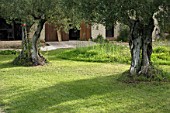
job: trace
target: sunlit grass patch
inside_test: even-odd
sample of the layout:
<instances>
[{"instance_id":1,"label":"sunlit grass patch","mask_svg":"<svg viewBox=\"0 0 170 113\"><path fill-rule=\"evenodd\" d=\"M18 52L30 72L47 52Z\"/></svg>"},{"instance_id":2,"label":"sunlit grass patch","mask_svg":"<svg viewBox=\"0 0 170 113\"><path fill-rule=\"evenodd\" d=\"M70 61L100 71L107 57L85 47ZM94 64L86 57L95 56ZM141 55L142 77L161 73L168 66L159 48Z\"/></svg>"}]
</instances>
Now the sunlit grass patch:
<instances>
[{"instance_id":1,"label":"sunlit grass patch","mask_svg":"<svg viewBox=\"0 0 170 113\"><path fill-rule=\"evenodd\" d=\"M130 64L131 57L129 47L124 45L115 45L112 43L103 43L105 44L101 44L90 47L84 47L72 49L66 49L51 51L47 53L49 54L53 54L55 55L50 55L48 56L54 59L60 59L78 61L95 62L99 62L110 63L108 62L115 63L123 63ZM166 46L154 46L153 51L153 53L151 57L153 64L166 65L170 65L170 47Z\"/></svg>"},{"instance_id":2,"label":"sunlit grass patch","mask_svg":"<svg viewBox=\"0 0 170 113\"><path fill-rule=\"evenodd\" d=\"M128 113L137 112L141 113L150 112L166 113L170 112L170 82L157 82L159 81L133 83L131 84L118 81L118 79L124 71L128 70L130 66L130 54L128 46L108 45L98 45L96 46L72 49L61 49L53 51L46 52L42 52L45 57L49 59L50 63L44 66L30 67L15 66L11 64L12 60L17 56L15 55L0 55L0 108L2 108L8 113L63 113L67 112L80 113L96 113L100 112L105 113L109 112L118 113ZM154 64L159 59L164 61L166 65L158 65L157 67L170 74L170 65L167 64L167 56L165 55L169 49L161 49L153 52L153 57L155 54L155 59Z\"/></svg>"},{"instance_id":3,"label":"sunlit grass patch","mask_svg":"<svg viewBox=\"0 0 170 113\"><path fill-rule=\"evenodd\" d=\"M56 54L56 58L59 58L67 60L81 61L96 62L113 62L126 63L130 63L130 55L128 47L124 46L122 46L114 45L110 43L107 43L103 44L90 47L86 47L73 49L66 50L57 55Z\"/></svg>"},{"instance_id":4,"label":"sunlit grass patch","mask_svg":"<svg viewBox=\"0 0 170 113\"><path fill-rule=\"evenodd\" d=\"M164 65L170 65L170 47L162 46L158 46L153 49L152 60L155 64Z\"/></svg>"}]
</instances>

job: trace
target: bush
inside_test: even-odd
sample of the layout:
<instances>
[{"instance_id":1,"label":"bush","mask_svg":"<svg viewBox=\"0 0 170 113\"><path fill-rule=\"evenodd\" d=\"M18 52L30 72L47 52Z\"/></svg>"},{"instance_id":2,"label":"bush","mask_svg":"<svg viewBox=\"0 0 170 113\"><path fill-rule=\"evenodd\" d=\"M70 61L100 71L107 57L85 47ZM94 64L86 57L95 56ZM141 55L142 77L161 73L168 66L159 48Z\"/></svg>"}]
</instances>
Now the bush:
<instances>
[{"instance_id":1,"label":"bush","mask_svg":"<svg viewBox=\"0 0 170 113\"><path fill-rule=\"evenodd\" d=\"M94 38L93 40L94 42L101 43L101 44L104 43L110 42L108 40L104 39L104 38L100 33L95 40Z\"/></svg>"},{"instance_id":2,"label":"bush","mask_svg":"<svg viewBox=\"0 0 170 113\"><path fill-rule=\"evenodd\" d=\"M17 51L13 50L2 50L4 51L0 51L0 55L16 55L17 53Z\"/></svg>"},{"instance_id":3,"label":"bush","mask_svg":"<svg viewBox=\"0 0 170 113\"><path fill-rule=\"evenodd\" d=\"M102 44L96 45L91 47L87 47L79 48L68 50L65 51L60 54L58 54L58 57L62 59L65 59L79 61L98 62L115 62L126 63L130 63L130 52L127 52L127 47L116 45L111 44L113 43L104 43Z\"/></svg>"},{"instance_id":4,"label":"bush","mask_svg":"<svg viewBox=\"0 0 170 113\"><path fill-rule=\"evenodd\" d=\"M156 53L164 53L168 52L168 49L165 47L158 47L154 49L153 52Z\"/></svg>"},{"instance_id":5,"label":"bush","mask_svg":"<svg viewBox=\"0 0 170 113\"><path fill-rule=\"evenodd\" d=\"M157 47L153 49L152 60L154 63L154 64L165 65L170 65L170 49L169 51L168 47L163 46L165 47L158 46L160 47Z\"/></svg>"},{"instance_id":6,"label":"bush","mask_svg":"<svg viewBox=\"0 0 170 113\"><path fill-rule=\"evenodd\" d=\"M117 41L128 42L129 30L130 29L126 26L124 26L120 28L120 34L117 39Z\"/></svg>"},{"instance_id":7,"label":"bush","mask_svg":"<svg viewBox=\"0 0 170 113\"><path fill-rule=\"evenodd\" d=\"M167 38L165 39L170 40L170 34L165 37Z\"/></svg>"}]
</instances>

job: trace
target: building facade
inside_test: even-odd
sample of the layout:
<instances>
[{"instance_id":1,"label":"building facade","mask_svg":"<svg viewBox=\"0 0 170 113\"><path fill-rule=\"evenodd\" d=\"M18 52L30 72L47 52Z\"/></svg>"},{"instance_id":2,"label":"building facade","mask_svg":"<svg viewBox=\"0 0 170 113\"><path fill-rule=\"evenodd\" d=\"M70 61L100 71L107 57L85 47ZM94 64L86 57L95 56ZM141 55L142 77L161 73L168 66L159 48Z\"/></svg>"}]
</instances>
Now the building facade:
<instances>
[{"instance_id":1,"label":"building facade","mask_svg":"<svg viewBox=\"0 0 170 113\"><path fill-rule=\"evenodd\" d=\"M98 35L102 35L104 39L112 40L116 39L119 34L119 25L112 26L111 28L107 29L106 28L104 25L100 24L98 24L88 25L83 22L82 22L79 30L77 29L70 29L69 32L60 31L61 41L78 40L86 41L88 40L97 38ZM22 40L22 31L21 24L18 24L14 22L13 21L12 25L6 23L4 19L0 19L0 40L8 41L13 40ZM43 28L40 36L40 40L48 42L49 41L59 41L58 35L59 36L55 26L47 23L46 22ZM30 32L29 37L31 38L33 36L37 26L37 24L34 24L31 28L29 34Z\"/></svg>"}]
</instances>

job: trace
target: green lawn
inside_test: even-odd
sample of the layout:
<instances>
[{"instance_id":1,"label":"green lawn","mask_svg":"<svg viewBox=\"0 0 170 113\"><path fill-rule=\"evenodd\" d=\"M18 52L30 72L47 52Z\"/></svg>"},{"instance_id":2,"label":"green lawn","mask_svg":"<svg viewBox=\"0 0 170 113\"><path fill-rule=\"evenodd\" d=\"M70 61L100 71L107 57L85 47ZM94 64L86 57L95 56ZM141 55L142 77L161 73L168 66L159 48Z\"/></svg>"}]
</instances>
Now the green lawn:
<instances>
[{"instance_id":1,"label":"green lawn","mask_svg":"<svg viewBox=\"0 0 170 113\"><path fill-rule=\"evenodd\" d=\"M135 84L136 83L129 84L123 83L117 80L124 71L128 70L130 65L127 63L120 64L122 63L108 62L103 63L91 62L86 62L90 60L75 61L80 59L73 59L61 58L61 54L65 54L69 51L76 51L73 49L66 50L60 49L62 50L58 50L44 53L50 62L47 66L29 67L14 66L10 63L15 57L15 55L0 55L0 107L11 113L60 113L64 112L81 113L97 113L101 112L106 113L110 112L113 113L139 113L137 112L143 113L147 112L154 113L170 113L170 83L156 82L146 82ZM166 71L170 72L170 65L166 64L167 65L160 65L159 67Z\"/></svg>"}]
</instances>

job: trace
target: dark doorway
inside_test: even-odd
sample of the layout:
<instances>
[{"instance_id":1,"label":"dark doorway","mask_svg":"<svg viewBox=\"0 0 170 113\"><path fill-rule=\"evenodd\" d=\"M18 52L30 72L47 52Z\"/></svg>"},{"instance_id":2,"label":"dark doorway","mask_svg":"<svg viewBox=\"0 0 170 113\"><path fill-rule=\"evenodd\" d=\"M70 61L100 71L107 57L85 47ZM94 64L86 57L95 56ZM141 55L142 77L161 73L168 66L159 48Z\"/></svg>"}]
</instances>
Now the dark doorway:
<instances>
[{"instance_id":1,"label":"dark doorway","mask_svg":"<svg viewBox=\"0 0 170 113\"><path fill-rule=\"evenodd\" d=\"M69 40L79 40L80 38L80 30L74 29L70 29L69 32Z\"/></svg>"},{"instance_id":2,"label":"dark doorway","mask_svg":"<svg viewBox=\"0 0 170 113\"><path fill-rule=\"evenodd\" d=\"M22 27L20 23L21 22L14 22L14 36L15 40L22 40Z\"/></svg>"},{"instance_id":3,"label":"dark doorway","mask_svg":"<svg viewBox=\"0 0 170 113\"><path fill-rule=\"evenodd\" d=\"M107 28L106 29L106 37L110 38L108 37L114 37L114 26Z\"/></svg>"},{"instance_id":4,"label":"dark doorway","mask_svg":"<svg viewBox=\"0 0 170 113\"><path fill-rule=\"evenodd\" d=\"M9 32L8 31L12 29L12 27L9 23L8 25L5 20L1 18L0 19L0 40L7 40L7 38L9 34Z\"/></svg>"},{"instance_id":5,"label":"dark doorway","mask_svg":"<svg viewBox=\"0 0 170 113\"><path fill-rule=\"evenodd\" d=\"M1 18L0 19L0 40L5 40L3 41L12 40L22 40L21 34L22 34L21 28L21 24L19 24L14 21L10 24L6 23L5 19Z\"/></svg>"}]
</instances>

